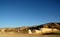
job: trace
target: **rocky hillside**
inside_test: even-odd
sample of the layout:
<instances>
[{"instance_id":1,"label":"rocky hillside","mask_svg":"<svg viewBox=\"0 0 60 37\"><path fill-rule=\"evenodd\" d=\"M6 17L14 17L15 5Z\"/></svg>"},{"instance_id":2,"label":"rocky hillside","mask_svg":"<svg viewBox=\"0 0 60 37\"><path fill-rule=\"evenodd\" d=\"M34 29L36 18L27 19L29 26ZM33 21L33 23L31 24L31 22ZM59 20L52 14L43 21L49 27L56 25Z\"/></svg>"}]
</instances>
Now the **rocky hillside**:
<instances>
[{"instance_id":1,"label":"rocky hillside","mask_svg":"<svg viewBox=\"0 0 60 37\"><path fill-rule=\"evenodd\" d=\"M31 29L36 29L45 28L49 28L60 29L60 23L55 22L51 22L51 23L42 24L37 26L33 26L29 28Z\"/></svg>"},{"instance_id":2,"label":"rocky hillside","mask_svg":"<svg viewBox=\"0 0 60 37\"><path fill-rule=\"evenodd\" d=\"M30 30L32 30L28 33L33 34L39 34L50 33L54 33L59 32L60 34L60 23L54 22L50 22L52 23L41 24L41 25L29 27Z\"/></svg>"},{"instance_id":3,"label":"rocky hillside","mask_svg":"<svg viewBox=\"0 0 60 37\"><path fill-rule=\"evenodd\" d=\"M42 33L43 31L43 33L50 32L48 30L52 31L50 30L53 29L54 29L53 32L56 31L56 32L60 30L60 23L55 22L51 22L51 23L42 24L37 26L26 26L14 28L0 28L0 32L9 32L20 33L24 33L25 34L26 33L31 34L36 33L34 34L38 33ZM42 30L42 31L41 32L41 30ZM44 30L45 30L45 31L44 32Z\"/></svg>"}]
</instances>

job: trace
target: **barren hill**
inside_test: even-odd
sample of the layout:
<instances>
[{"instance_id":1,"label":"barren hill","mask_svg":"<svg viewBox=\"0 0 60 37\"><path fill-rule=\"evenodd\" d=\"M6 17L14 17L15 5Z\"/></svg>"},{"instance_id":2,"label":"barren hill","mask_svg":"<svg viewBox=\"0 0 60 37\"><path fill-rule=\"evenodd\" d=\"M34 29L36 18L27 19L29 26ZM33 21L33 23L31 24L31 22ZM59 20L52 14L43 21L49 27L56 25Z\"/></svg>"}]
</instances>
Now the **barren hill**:
<instances>
[{"instance_id":1,"label":"barren hill","mask_svg":"<svg viewBox=\"0 0 60 37\"><path fill-rule=\"evenodd\" d=\"M60 32L60 23L55 22L51 22L51 23L42 24L37 26L26 26L14 28L0 28L0 32L2 33L3 32L7 33L5 32L11 32L18 33L31 34L40 34L45 33L56 32Z\"/></svg>"},{"instance_id":2,"label":"barren hill","mask_svg":"<svg viewBox=\"0 0 60 37\"><path fill-rule=\"evenodd\" d=\"M42 24L37 26L33 26L29 28L34 29L46 28L53 28L60 29L60 23L55 22L51 22L51 23Z\"/></svg>"}]
</instances>

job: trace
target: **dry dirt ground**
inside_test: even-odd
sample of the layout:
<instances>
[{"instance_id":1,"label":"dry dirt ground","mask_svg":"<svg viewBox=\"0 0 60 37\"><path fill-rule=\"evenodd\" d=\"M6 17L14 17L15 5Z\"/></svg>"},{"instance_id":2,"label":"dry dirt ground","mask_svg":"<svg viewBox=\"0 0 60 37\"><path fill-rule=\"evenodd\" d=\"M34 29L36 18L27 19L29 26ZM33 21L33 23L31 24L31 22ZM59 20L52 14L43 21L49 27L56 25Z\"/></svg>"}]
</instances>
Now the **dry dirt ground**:
<instances>
[{"instance_id":1,"label":"dry dirt ground","mask_svg":"<svg viewBox=\"0 0 60 37\"><path fill-rule=\"evenodd\" d=\"M0 37L60 37L60 35L39 35L33 34L35 35L31 34L33 35L27 34L8 34L4 33L6 34L0 34Z\"/></svg>"}]
</instances>

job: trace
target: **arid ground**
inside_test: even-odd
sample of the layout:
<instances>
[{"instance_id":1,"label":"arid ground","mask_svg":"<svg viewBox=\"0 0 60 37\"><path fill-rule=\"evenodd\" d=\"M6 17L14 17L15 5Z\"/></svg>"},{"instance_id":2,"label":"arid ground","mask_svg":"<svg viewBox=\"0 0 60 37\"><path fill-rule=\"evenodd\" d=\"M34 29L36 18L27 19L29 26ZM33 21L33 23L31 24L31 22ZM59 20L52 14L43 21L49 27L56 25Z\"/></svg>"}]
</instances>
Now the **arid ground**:
<instances>
[{"instance_id":1,"label":"arid ground","mask_svg":"<svg viewBox=\"0 0 60 37\"><path fill-rule=\"evenodd\" d=\"M28 34L0 34L0 37L60 37L60 35L40 35L30 34L32 35Z\"/></svg>"}]
</instances>

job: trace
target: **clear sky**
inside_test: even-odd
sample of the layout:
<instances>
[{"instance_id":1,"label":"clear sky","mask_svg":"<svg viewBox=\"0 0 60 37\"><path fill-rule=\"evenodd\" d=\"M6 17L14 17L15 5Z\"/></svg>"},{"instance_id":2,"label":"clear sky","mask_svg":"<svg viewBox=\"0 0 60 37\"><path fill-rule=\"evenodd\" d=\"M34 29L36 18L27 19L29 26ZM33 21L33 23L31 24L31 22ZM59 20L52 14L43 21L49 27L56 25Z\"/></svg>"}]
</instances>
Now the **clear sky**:
<instances>
[{"instance_id":1,"label":"clear sky","mask_svg":"<svg viewBox=\"0 0 60 37\"><path fill-rule=\"evenodd\" d=\"M12 27L25 26L32 26L38 24L42 24L50 22L60 22L60 0L0 0L0 27Z\"/></svg>"}]
</instances>

